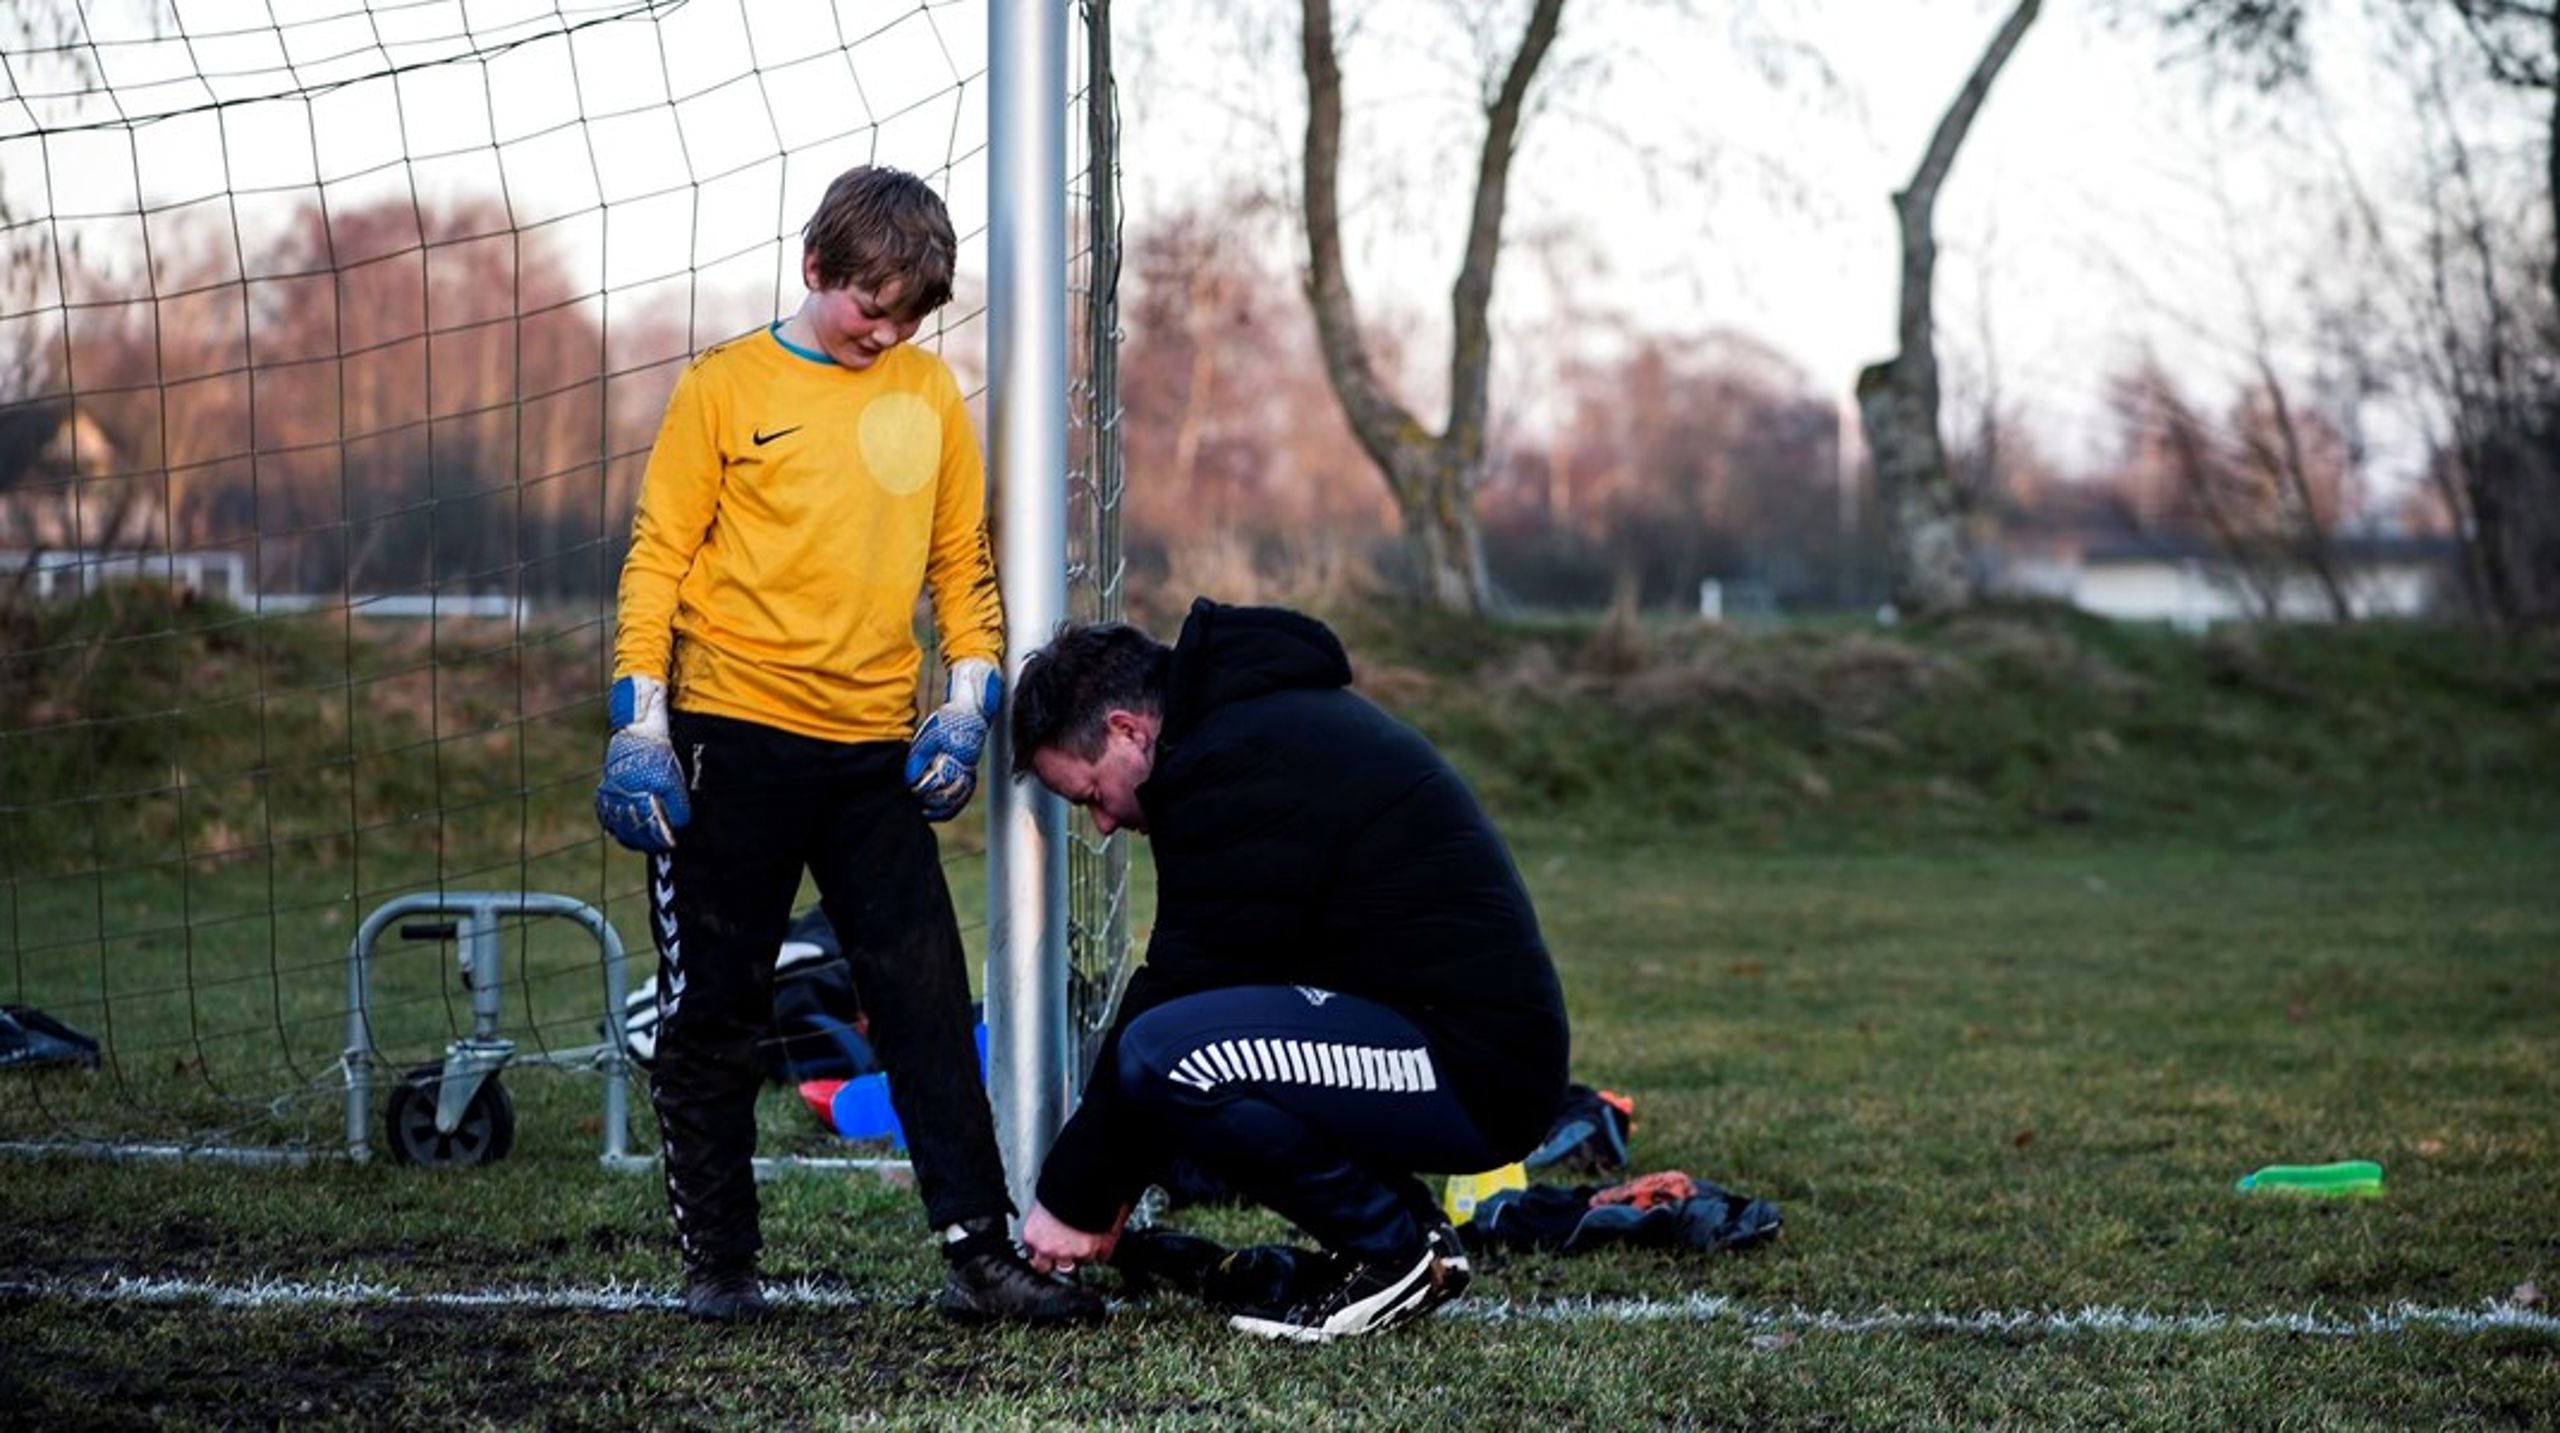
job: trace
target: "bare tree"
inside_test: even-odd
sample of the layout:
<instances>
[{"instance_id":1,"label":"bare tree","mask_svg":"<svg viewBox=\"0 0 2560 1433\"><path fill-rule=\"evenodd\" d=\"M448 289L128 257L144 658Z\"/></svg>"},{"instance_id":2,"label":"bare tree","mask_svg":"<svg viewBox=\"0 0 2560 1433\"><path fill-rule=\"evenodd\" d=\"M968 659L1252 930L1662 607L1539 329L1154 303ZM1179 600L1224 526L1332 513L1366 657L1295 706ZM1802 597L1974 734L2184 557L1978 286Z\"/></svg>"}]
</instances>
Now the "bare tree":
<instances>
[{"instance_id":1,"label":"bare tree","mask_svg":"<svg viewBox=\"0 0 2560 1433\"><path fill-rule=\"evenodd\" d=\"M2334 621L2346 622L2354 616L2337 546L2338 531L2344 518L2351 475L2342 461L2321 463L2314 451L2342 452L2345 444L2335 441L2335 430L2310 424L2263 352L2258 359L2259 383L2244 401L2238 433L2242 469L2266 495L2294 564L2314 580Z\"/></svg>"},{"instance_id":2,"label":"bare tree","mask_svg":"<svg viewBox=\"0 0 2560 1433\"><path fill-rule=\"evenodd\" d=\"M2339 535L2357 501L2349 440L2325 414L2304 404L2266 365L2220 423L2207 419L2154 357L2111 380L2112 405L2126 438L2124 454L2111 480L2139 537L2174 546L2200 542L2261 619L2272 620L2316 603L2335 622L2355 617L2351 588L2339 552Z\"/></svg>"},{"instance_id":3,"label":"bare tree","mask_svg":"<svg viewBox=\"0 0 2560 1433\"><path fill-rule=\"evenodd\" d=\"M1893 199L1902 241L1897 355L1862 371L1856 388L1884 511L1892 599L1905 610L1924 612L1957 609L1973 601L1975 585L1968 548L1962 491L1949 464L1940 431L1939 374L1934 340L1933 287L1936 250L1932 218L1936 197L1992 84L2041 8L2039 0L2019 0L1940 122L1912 179Z\"/></svg>"},{"instance_id":4,"label":"bare tree","mask_svg":"<svg viewBox=\"0 0 2560 1433\"><path fill-rule=\"evenodd\" d=\"M2431 20L2448 20L2464 34L2485 74L2500 86L2547 95L2544 198L2555 234L2560 236L2560 0L2368 0L2373 8L2422 25ZM2161 18L2172 34L2195 34L2209 59L2239 59L2253 66L2249 78L2262 89L2273 91L2300 83L2311 70L2310 0L2168 0ZM2555 303L2560 305L2560 242L2556 242L2545 276Z\"/></svg>"},{"instance_id":5,"label":"bare tree","mask_svg":"<svg viewBox=\"0 0 2560 1433\"><path fill-rule=\"evenodd\" d=\"M1311 312L1290 284L1294 264L1257 246L1239 216L1249 201L1228 194L1131 229L1123 314L1127 333L1120 359L1126 404L1121 423L1129 464L1149 480L1130 485L1124 510L1131 553L1141 561L1180 564L1206 578L1214 558L1231 567L1213 586L1250 594L1305 596L1358 579L1349 567L1396 527L1395 509L1325 379Z\"/></svg>"},{"instance_id":6,"label":"bare tree","mask_svg":"<svg viewBox=\"0 0 2560 1433\"><path fill-rule=\"evenodd\" d=\"M2402 287L2423 382L2443 411L2445 452L2429 472L2445 495L2466 553L2466 581L2490 615L2507 625L2560 622L2560 443L2560 0L2368 0L2368 10L2396 22L2391 55L2417 73L2421 109L2435 117L2426 177L2429 221L2423 256ZM2502 88L2536 94L2545 106L2542 194L2546 233L2530 236L2490 193L2445 99L2441 74L2451 53L2466 55L2477 73ZM2171 33L2196 34L2208 59L2252 61L2251 82L2271 92L2304 84L2312 73L2312 7L2304 0L2179 0L2160 12ZM2381 242L2368 207L2367 235ZM2534 260L2521 256L2547 243Z\"/></svg>"},{"instance_id":7,"label":"bare tree","mask_svg":"<svg viewBox=\"0 0 2560 1433\"><path fill-rule=\"evenodd\" d=\"M1342 251L1338 197L1343 91L1330 0L1302 0L1303 62L1309 101L1304 150L1304 209L1310 261L1309 286L1327 376L1357 437L1393 492L1429 602L1446 611L1483 612L1491 603L1475 500L1485 462L1492 339L1488 316L1513 158L1530 85L1557 34L1564 0L1535 0L1517 48L1485 105L1487 119L1461 266L1450 296L1453 325L1447 424L1436 435L1390 394L1373 365L1362 334Z\"/></svg>"},{"instance_id":8,"label":"bare tree","mask_svg":"<svg viewBox=\"0 0 2560 1433\"><path fill-rule=\"evenodd\" d=\"M2424 299L2417 307L2432 385L2444 416L2473 584L2494 617L2510 625L2560 623L2560 289L2540 306L2528 301L2533 284L2522 282L2519 248L2483 187L2469 146L2448 127L2439 164L2432 166L2432 224L2425 250Z\"/></svg>"}]
</instances>

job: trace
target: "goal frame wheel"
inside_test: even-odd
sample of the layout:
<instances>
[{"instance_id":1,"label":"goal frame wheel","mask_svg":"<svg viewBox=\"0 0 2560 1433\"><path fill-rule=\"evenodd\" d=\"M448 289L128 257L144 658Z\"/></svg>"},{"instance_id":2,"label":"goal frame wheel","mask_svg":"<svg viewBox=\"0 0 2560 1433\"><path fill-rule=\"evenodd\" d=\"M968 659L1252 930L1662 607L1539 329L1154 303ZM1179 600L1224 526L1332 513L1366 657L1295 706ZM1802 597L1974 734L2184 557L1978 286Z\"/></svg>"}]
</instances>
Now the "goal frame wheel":
<instances>
[{"instance_id":1,"label":"goal frame wheel","mask_svg":"<svg viewBox=\"0 0 2560 1433\"><path fill-rule=\"evenodd\" d=\"M440 1064L429 1064L409 1070L391 1090L382 1122L389 1157L397 1164L430 1167L472 1167L499 1162L511 1152L515 1133L515 1116L511 1098L494 1072L486 1077L471 1097L453 1131L445 1134L435 1127L444 1069Z\"/></svg>"}]
</instances>

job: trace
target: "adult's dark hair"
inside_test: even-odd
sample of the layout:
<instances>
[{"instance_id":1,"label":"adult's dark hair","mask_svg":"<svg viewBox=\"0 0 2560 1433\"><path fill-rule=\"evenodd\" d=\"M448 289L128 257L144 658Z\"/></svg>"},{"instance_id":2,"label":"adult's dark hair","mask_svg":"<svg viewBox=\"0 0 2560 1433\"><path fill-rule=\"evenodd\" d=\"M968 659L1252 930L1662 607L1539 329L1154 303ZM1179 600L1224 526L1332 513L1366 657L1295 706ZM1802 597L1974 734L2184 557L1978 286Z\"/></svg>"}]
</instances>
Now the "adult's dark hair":
<instances>
[{"instance_id":1,"label":"adult's dark hair","mask_svg":"<svg viewBox=\"0 0 2560 1433\"><path fill-rule=\"evenodd\" d=\"M1115 709L1160 714L1171 649L1126 623L1063 623L1050 642L1027 656L1011 699L1012 766L1016 777L1032 772L1032 758L1041 750L1054 748L1084 761L1098 757L1103 749L1108 714Z\"/></svg>"},{"instance_id":2,"label":"adult's dark hair","mask_svg":"<svg viewBox=\"0 0 2560 1433\"><path fill-rule=\"evenodd\" d=\"M803 232L805 252L815 256L820 284L830 288L859 285L877 292L893 282L903 286L898 296L897 317L916 320L949 302L956 262L956 237L942 198L918 176L890 167L865 165L847 171L834 179Z\"/></svg>"}]
</instances>

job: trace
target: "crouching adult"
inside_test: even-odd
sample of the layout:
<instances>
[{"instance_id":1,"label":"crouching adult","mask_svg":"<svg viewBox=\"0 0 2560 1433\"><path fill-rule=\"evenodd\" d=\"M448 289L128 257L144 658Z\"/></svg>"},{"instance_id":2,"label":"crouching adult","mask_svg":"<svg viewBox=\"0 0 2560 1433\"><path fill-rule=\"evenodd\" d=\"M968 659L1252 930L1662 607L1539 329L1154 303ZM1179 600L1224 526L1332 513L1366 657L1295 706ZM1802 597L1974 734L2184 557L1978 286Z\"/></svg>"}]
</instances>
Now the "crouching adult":
<instances>
[{"instance_id":1,"label":"crouching adult","mask_svg":"<svg viewBox=\"0 0 2560 1433\"><path fill-rule=\"evenodd\" d=\"M1170 649L1127 624L1071 626L1025 662L1011 717L1015 768L1091 814L1097 829L1147 835L1159 877L1157 921L1083 1096L1045 1163L1021 1237L1036 1266L1051 1271L1109 1259L1136 1195L1177 1155L1287 1218L1322 1246L1321 1277L1230 1320L1247 1333L1312 1342L1372 1332L1421 1316L1459 1294L1470 1276L1464 1251L1416 1173L1484 1171L1521 1157L1541 1138L1567 1084L1568 1028L1558 979L1515 864L1463 781L1423 737L1348 689L1353 675L1340 641L1317 620L1289 611L1199 600Z\"/></svg>"}]
</instances>

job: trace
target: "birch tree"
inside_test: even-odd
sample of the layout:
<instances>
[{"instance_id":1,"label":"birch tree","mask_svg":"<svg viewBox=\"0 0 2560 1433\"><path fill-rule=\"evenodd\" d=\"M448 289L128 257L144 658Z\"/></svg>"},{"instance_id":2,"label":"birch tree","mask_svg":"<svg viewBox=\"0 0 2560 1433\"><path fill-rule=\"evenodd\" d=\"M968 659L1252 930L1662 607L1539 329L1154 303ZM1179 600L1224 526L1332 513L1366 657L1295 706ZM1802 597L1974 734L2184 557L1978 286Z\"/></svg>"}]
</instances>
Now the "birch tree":
<instances>
[{"instance_id":1,"label":"birch tree","mask_svg":"<svg viewBox=\"0 0 2560 1433\"><path fill-rule=\"evenodd\" d=\"M1892 197L1901 239L1901 277L1897 325L1898 353L1863 370L1856 386L1862 423L1875 468L1887 542L1888 579L1893 601L1906 612L1950 611L1971 604L1976 588L1966 534L1965 504L1940 433L1940 381L1934 334L1933 291L1935 262L1934 205L1963 142L1995 80L2040 9L2040 0L2019 0L1937 126L1910 183Z\"/></svg>"}]
</instances>

